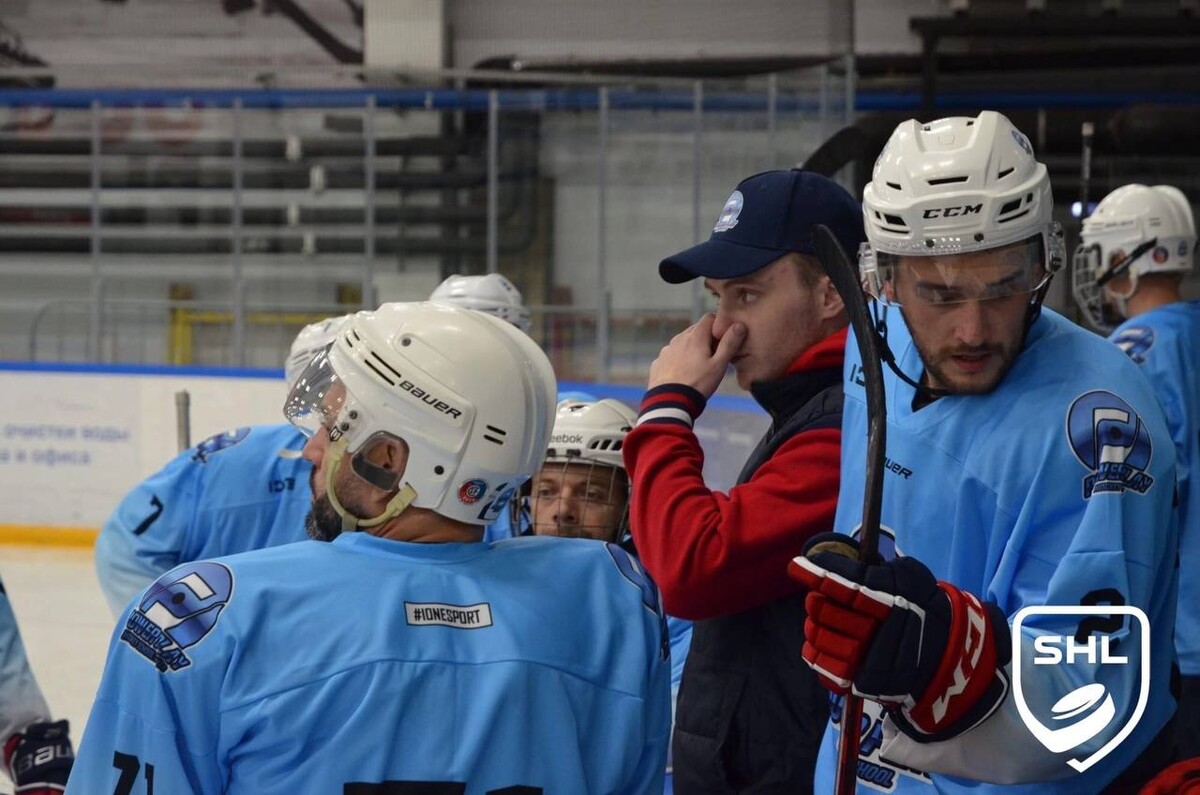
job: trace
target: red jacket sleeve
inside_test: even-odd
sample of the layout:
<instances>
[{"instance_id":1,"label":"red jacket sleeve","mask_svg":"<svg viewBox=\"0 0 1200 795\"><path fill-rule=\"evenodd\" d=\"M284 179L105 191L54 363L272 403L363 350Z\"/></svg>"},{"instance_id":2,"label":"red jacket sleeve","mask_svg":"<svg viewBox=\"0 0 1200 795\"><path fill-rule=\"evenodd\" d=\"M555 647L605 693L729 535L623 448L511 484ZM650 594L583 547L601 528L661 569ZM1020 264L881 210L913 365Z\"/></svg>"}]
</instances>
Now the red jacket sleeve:
<instances>
[{"instance_id":1,"label":"red jacket sleeve","mask_svg":"<svg viewBox=\"0 0 1200 795\"><path fill-rule=\"evenodd\" d=\"M786 573L786 566L813 534L833 529L840 473L840 429L822 429L800 432L783 444L747 483L736 486L727 494L707 489L702 478L703 453L686 417L698 415L703 401L698 393L674 392L665 395L661 387L647 395L639 425L628 434L622 450L632 484L631 527L640 559L660 587L668 614L696 621L745 610L802 590Z\"/></svg>"}]
</instances>

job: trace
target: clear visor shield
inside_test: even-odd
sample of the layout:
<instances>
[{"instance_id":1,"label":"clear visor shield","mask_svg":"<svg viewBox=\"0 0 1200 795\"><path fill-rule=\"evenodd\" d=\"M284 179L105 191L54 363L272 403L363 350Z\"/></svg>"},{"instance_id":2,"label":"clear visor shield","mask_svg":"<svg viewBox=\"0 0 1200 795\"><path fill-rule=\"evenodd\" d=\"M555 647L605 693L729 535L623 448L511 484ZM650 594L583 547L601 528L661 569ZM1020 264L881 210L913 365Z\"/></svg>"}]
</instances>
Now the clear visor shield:
<instances>
[{"instance_id":1,"label":"clear visor shield","mask_svg":"<svg viewBox=\"0 0 1200 795\"><path fill-rule=\"evenodd\" d=\"M288 421L307 436L312 437L324 427L329 430L333 441L340 435L336 423L346 399L346 389L331 365L328 347L316 355L299 376L285 402L283 412Z\"/></svg>"},{"instance_id":2,"label":"clear visor shield","mask_svg":"<svg viewBox=\"0 0 1200 795\"><path fill-rule=\"evenodd\" d=\"M620 543L628 533L627 524L629 501L628 479L623 469L587 461L573 462L547 462L528 484L528 493L518 502L513 531L519 534L531 531L537 535L584 538Z\"/></svg>"},{"instance_id":3,"label":"clear visor shield","mask_svg":"<svg viewBox=\"0 0 1200 795\"><path fill-rule=\"evenodd\" d=\"M865 246L859 251L865 291L885 304L899 306L910 303L939 306L1000 299L1034 294L1051 279L1051 271L1047 266L1041 234L1025 240L995 249L954 254L950 253L913 256L876 252Z\"/></svg>"}]
</instances>

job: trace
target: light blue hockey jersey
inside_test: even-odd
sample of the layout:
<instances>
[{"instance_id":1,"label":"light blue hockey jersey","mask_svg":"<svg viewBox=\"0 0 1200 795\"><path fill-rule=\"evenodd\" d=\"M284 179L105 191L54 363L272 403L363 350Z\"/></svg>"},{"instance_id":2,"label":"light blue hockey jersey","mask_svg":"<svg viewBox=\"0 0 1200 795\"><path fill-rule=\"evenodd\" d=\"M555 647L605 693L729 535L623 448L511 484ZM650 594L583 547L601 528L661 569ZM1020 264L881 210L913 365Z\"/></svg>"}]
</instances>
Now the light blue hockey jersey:
<instances>
[{"instance_id":1,"label":"light blue hockey jersey","mask_svg":"<svg viewBox=\"0 0 1200 795\"><path fill-rule=\"evenodd\" d=\"M29 723L48 720L50 716L47 704L32 672L20 634L17 621L2 581L0 581L0 746L15 732L23 731Z\"/></svg>"},{"instance_id":2,"label":"light blue hockey jersey","mask_svg":"<svg viewBox=\"0 0 1200 795\"><path fill-rule=\"evenodd\" d=\"M307 542L180 566L162 577L120 617L67 793L113 792L121 775L138 776L132 792L141 792L148 773L159 793L335 794L411 792L508 793L657 793L662 791L669 724L669 669L665 623L657 590L634 559L614 546L576 539L524 538L489 544L410 544L359 533L344 533L331 543ZM464 788L423 789L400 782L461 782Z\"/></svg>"},{"instance_id":3,"label":"light blue hockey jersey","mask_svg":"<svg viewBox=\"0 0 1200 795\"><path fill-rule=\"evenodd\" d=\"M95 559L97 575L111 610L116 615L155 578L181 563L288 543L306 539L304 520L311 507L310 464L300 456L307 438L290 424L248 426L214 436L175 457L164 468L135 487L116 508L96 538Z\"/></svg>"},{"instance_id":4,"label":"light blue hockey jersey","mask_svg":"<svg viewBox=\"0 0 1200 795\"><path fill-rule=\"evenodd\" d=\"M1200 676L1200 301L1175 303L1141 314L1118 327L1109 338L1127 353L1148 377L1164 410L1176 446L1179 492L1180 580L1175 642L1181 669L1185 675Z\"/></svg>"},{"instance_id":5,"label":"light blue hockey jersey","mask_svg":"<svg viewBox=\"0 0 1200 795\"><path fill-rule=\"evenodd\" d=\"M1001 607L1011 622L1023 606L1134 605L1149 619L1148 681L1141 667L1142 623L1133 616L1038 615L1024 620L1019 648L1021 699L1013 686L1002 705L980 724L950 740L920 744L897 730L874 702L865 702L858 792L1095 793L1132 763L1166 722L1176 706L1168 690L1177 574L1175 567L1174 447L1149 382L1113 345L1044 309L1011 371L990 396L947 396L913 412L914 390L885 367L888 432L883 492L881 553L913 556L927 565L934 575ZM861 523L867 421L859 354L852 336L846 351L841 486L835 528L849 534ZM1112 707L1115 714L1099 727L1083 720L1076 746L1052 753L1020 718L1021 701L1051 736L1056 717L1073 722L1094 706L1088 721ZM924 369L898 310L886 311L890 346L904 372L916 380ZM819 756L815 792L833 791L841 705L837 704ZM1097 761L1092 757L1130 721L1143 679L1149 682L1147 704L1132 733ZM1076 654L1072 665L1049 664L1051 650L1067 660L1064 646L1079 631L1094 642L1092 655ZM995 786L967 779L1044 783ZM1090 766L1080 773L1068 765L1069 758ZM1079 689L1092 682L1103 686L1101 693ZM1012 667L1000 673L1012 684ZM1060 733L1050 745L1071 739ZM1045 645L1035 653L1034 635Z\"/></svg>"}]
</instances>

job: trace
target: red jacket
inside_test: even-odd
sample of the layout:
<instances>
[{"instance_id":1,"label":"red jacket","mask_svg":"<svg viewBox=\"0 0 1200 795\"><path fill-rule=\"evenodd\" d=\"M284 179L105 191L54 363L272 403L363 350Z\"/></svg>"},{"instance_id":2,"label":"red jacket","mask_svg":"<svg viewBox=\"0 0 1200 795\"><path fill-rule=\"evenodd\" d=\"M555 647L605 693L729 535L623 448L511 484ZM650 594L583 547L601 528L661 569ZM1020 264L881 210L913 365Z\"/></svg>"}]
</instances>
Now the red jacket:
<instances>
[{"instance_id":1,"label":"red jacket","mask_svg":"<svg viewBox=\"0 0 1200 795\"><path fill-rule=\"evenodd\" d=\"M799 553L808 537L833 528L839 483L840 429L830 428L802 431L788 440L749 479L726 494L708 489L702 478L703 452L692 430L692 421L701 414L706 400L696 390L676 383L650 389L643 399L638 424L627 436L622 450L632 486L631 527L640 559L660 588L668 614L697 621L746 610L802 590L786 573L787 563ZM841 367L846 339L845 328L810 347L789 368L782 382L802 373ZM766 403L755 384L754 395L774 417L777 408Z\"/></svg>"}]
</instances>

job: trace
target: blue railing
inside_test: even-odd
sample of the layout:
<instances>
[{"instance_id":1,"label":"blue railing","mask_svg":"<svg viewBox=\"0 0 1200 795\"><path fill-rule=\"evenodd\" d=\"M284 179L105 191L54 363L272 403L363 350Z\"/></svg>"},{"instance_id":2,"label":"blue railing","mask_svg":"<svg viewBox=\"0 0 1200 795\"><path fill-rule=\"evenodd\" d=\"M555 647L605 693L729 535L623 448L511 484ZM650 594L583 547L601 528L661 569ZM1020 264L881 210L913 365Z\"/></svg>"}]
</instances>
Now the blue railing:
<instances>
[{"instance_id":1,"label":"blue railing","mask_svg":"<svg viewBox=\"0 0 1200 795\"><path fill-rule=\"evenodd\" d=\"M371 97L379 107L488 111L491 91L479 89L363 89L0 89L0 106L15 107L42 106L69 109L88 109L96 102L103 107L159 107L232 108L239 100L244 109L363 108ZM696 92L675 90L633 90L612 88L607 90L610 109L676 111L747 112L765 112L773 102L776 113L804 113L820 111L820 102L811 96L795 96L783 91L773 99L765 92ZM943 92L934 98L937 109L1065 107L1084 108L1107 108L1149 103L1175 105L1200 104L1200 91L1044 92ZM506 89L495 91L500 107L512 110L597 110L600 105L601 89ZM859 111L916 110L922 106L919 92L858 91L854 103Z\"/></svg>"}]
</instances>

